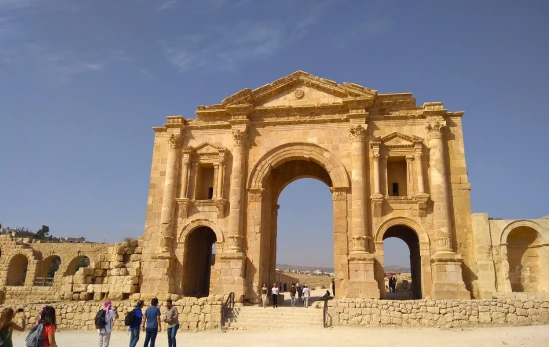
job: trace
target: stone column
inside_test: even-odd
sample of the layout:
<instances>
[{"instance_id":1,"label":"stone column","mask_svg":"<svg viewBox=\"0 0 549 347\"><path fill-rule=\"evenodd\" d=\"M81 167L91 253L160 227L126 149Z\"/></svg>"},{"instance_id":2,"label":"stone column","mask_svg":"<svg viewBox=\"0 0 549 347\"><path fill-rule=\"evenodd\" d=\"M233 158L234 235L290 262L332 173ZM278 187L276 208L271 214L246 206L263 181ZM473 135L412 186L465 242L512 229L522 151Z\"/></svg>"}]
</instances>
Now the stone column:
<instances>
[{"instance_id":1,"label":"stone column","mask_svg":"<svg viewBox=\"0 0 549 347\"><path fill-rule=\"evenodd\" d=\"M417 151L414 153L416 164L416 175L418 190L417 194L424 194L425 192L424 183L423 172L422 157L422 153L423 152L415 150Z\"/></svg>"},{"instance_id":2,"label":"stone column","mask_svg":"<svg viewBox=\"0 0 549 347\"><path fill-rule=\"evenodd\" d=\"M186 148L184 149L183 149L182 174L181 185L180 194L180 198L188 198L188 189L189 175L189 171L190 157L192 152L192 148Z\"/></svg>"},{"instance_id":3,"label":"stone column","mask_svg":"<svg viewBox=\"0 0 549 347\"><path fill-rule=\"evenodd\" d=\"M407 176L407 196L411 198L414 194L413 179L413 175L412 162L415 156L411 155L406 155L406 162L407 166L406 170Z\"/></svg>"},{"instance_id":4,"label":"stone column","mask_svg":"<svg viewBox=\"0 0 549 347\"><path fill-rule=\"evenodd\" d=\"M224 150L220 150L219 153L219 158L217 176L216 178L217 182L217 188L216 197L219 199L223 199L223 187L224 181L223 183L224 174L225 152Z\"/></svg>"},{"instance_id":5,"label":"stone column","mask_svg":"<svg viewBox=\"0 0 549 347\"><path fill-rule=\"evenodd\" d=\"M365 222L366 213L365 205L366 203L365 188L364 183L366 179L365 166L365 135L366 127L360 124L350 126L351 153L352 171L351 177L352 181L352 192L351 196L352 202L352 245L353 243L352 253L366 253L368 249L366 221Z\"/></svg>"},{"instance_id":6,"label":"stone column","mask_svg":"<svg viewBox=\"0 0 549 347\"><path fill-rule=\"evenodd\" d=\"M193 201L197 199L198 185L199 165L198 162L192 162L191 165L191 176L193 184L193 189L190 197Z\"/></svg>"},{"instance_id":7,"label":"stone column","mask_svg":"<svg viewBox=\"0 0 549 347\"><path fill-rule=\"evenodd\" d=\"M380 143L378 139L373 140L371 143L373 154L373 163L374 185L374 193L371 197L372 201L372 207L373 217L382 217L383 213L383 196L380 191L380 178L381 180L380 173L381 175L379 162L380 160Z\"/></svg>"},{"instance_id":8,"label":"stone column","mask_svg":"<svg viewBox=\"0 0 549 347\"><path fill-rule=\"evenodd\" d=\"M170 134L168 138L169 146L166 168L162 205L160 220L160 252L165 253L171 253L171 249L173 240L173 224L174 206L176 195L176 191L178 180L178 176L180 153L181 136L178 134Z\"/></svg>"},{"instance_id":9,"label":"stone column","mask_svg":"<svg viewBox=\"0 0 549 347\"><path fill-rule=\"evenodd\" d=\"M218 178L219 165L218 163L214 163L213 165L214 169L213 176L213 185L212 200L216 200L218 197L218 182L217 178Z\"/></svg>"},{"instance_id":10,"label":"stone column","mask_svg":"<svg viewBox=\"0 0 549 347\"><path fill-rule=\"evenodd\" d=\"M446 174L446 167L444 151L443 134L443 128L446 126L445 121L441 120L427 124L429 151L430 177L430 189L431 197L434 203L433 210L433 221L435 233L435 246L437 252L452 252L452 242L451 227L449 215L449 205L448 186Z\"/></svg>"},{"instance_id":11,"label":"stone column","mask_svg":"<svg viewBox=\"0 0 549 347\"><path fill-rule=\"evenodd\" d=\"M234 142L233 153L233 163L231 177L231 184L229 201L230 205L230 213L229 232L228 239L230 252L238 253L242 253L242 241L243 237L241 227L241 220L243 204L244 186L247 142L248 134L246 131L246 126L241 129L235 129L232 134Z\"/></svg>"}]
</instances>

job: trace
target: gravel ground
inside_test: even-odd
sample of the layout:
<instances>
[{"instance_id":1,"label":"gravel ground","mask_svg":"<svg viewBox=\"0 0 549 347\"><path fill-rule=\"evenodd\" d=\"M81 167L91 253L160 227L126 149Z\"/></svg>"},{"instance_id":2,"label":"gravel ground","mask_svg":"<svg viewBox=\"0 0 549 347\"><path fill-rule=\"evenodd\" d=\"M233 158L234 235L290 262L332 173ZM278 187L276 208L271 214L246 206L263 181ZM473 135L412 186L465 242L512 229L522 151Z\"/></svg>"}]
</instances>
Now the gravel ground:
<instances>
[{"instance_id":1,"label":"gravel ground","mask_svg":"<svg viewBox=\"0 0 549 347\"><path fill-rule=\"evenodd\" d=\"M354 328L348 327L320 328L301 328L296 321L296 328L291 330L231 331L223 333L218 331L210 331L194 333L190 332L180 332L177 336L178 346L229 346L233 347L244 346L278 347L283 346L335 346L339 347L366 346L448 347L464 346L468 347L521 346L535 347L549 346L549 326L501 327L461 328L452 329L430 328ZM98 345L97 333L93 331L59 331L56 336L59 347L94 347ZM129 339L125 332L114 332L112 336L110 346L115 347L128 345ZM24 341L26 334L14 332L14 346L24 346ZM167 347L167 341L166 332L162 331L157 338L157 347ZM142 334L138 346L143 346L144 334Z\"/></svg>"}]
</instances>

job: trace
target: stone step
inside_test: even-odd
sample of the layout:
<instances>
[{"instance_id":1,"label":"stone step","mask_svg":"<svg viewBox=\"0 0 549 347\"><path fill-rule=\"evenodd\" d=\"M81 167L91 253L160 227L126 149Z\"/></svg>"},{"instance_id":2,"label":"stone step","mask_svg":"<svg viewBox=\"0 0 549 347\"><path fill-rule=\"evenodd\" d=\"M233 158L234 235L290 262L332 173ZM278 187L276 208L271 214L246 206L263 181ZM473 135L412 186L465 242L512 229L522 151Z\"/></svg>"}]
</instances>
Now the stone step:
<instances>
[{"instance_id":1,"label":"stone step","mask_svg":"<svg viewBox=\"0 0 549 347\"><path fill-rule=\"evenodd\" d=\"M229 329L277 329L290 328L298 326L322 327L322 310L314 308L292 307L282 307L276 308L268 307L264 308L260 306L237 306L230 312L228 312L225 318L225 326Z\"/></svg>"}]
</instances>

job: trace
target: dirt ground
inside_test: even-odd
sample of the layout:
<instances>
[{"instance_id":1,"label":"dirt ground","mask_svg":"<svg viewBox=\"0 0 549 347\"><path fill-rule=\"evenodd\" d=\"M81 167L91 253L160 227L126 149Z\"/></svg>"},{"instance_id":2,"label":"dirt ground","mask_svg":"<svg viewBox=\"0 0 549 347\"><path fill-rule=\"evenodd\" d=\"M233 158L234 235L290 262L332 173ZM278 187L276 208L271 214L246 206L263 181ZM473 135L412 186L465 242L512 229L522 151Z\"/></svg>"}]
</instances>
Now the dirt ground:
<instances>
[{"instance_id":1,"label":"dirt ground","mask_svg":"<svg viewBox=\"0 0 549 347\"><path fill-rule=\"evenodd\" d=\"M244 346L276 347L285 346L335 346L340 347L371 346L454 347L460 346L473 347L516 346L549 346L549 326L505 327L491 327L452 329L430 328L357 328L345 327L323 328L319 327L303 328L296 322L296 329L277 330L231 331L223 333L218 331L210 331L194 333L190 332L180 332L177 336L178 346L229 346L233 347ZM59 331L56 336L59 347L94 347L98 345L98 337L95 331ZM116 347L129 345L129 337L125 332L114 332L112 336L110 346ZM14 337L14 346L23 346L26 334L15 332ZM167 347L167 339L166 334L163 330L158 336L156 346L161 347ZM144 333L137 345L142 347L144 340Z\"/></svg>"},{"instance_id":2,"label":"dirt ground","mask_svg":"<svg viewBox=\"0 0 549 347\"><path fill-rule=\"evenodd\" d=\"M308 285L309 287L313 287L318 289L322 289L323 286L331 291L331 281L332 277L324 276L316 276L303 274L299 274L291 273L290 275L295 278L299 279L299 283L303 285Z\"/></svg>"}]
</instances>

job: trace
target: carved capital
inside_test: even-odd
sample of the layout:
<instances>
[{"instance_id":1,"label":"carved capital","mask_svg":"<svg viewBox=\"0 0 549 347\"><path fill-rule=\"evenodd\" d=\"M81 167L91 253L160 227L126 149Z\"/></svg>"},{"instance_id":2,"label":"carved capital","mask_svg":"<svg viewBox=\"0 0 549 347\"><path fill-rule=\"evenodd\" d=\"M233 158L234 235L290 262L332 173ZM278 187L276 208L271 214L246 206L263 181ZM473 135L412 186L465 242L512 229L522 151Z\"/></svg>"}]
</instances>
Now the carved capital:
<instances>
[{"instance_id":1,"label":"carved capital","mask_svg":"<svg viewBox=\"0 0 549 347\"><path fill-rule=\"evenodd\" d=\"M188 214L190 203L191 205L191 200L187 198L178 198L176 200L178 204L179 218L184 219L188 218Z\"/></svg>"},{"instance_id":2,"label":"carved capital","mask_svg":"<svg viewBox=\"0 0 549 347\"><path fill-rule=\"evenodd\" d=\"M427 124L426 127L428 134L427 138L429 139L427 140L436 139L441 139L442 137L442 129L446 126L446 122L442 120L441 121L437 121L430 123Z\"/></svg>"},{"instance_id":3,"label":"carved capital","mask_svg":"<svg viewBox=\"0 0 549 347\"><path fill-rule=\"evenodd\" d=\"M239 252L242 248L242 241L243 237L239 235L230 235L227 237L228 241L229 250Z\"/></svg>"},{"instance_id":4,"label":"carved capital","mask_svg":"<svg viewBox=\"0 0 549 347\"><path fill-rule=\"evenodd\" d=\"M260 188L256 189L250 189L249 192L249 200L252 202L261 202L264 190L263 188Z\"/></svg>"},{"instance_id":5,"label":"carved capital","mask_svg":"<svg viewBox=\"0 0 549 347\"><path fill-rule=\"evenodd\" d=\"M374 161L379 162L380 156L380 154L379 153L375 153L374 151L373 156Z\"/></svg>"},{"instance_id":6,"label":"carved capital","mask_svg":"<svg viewBox=\"0 0 549 347\"><path fill-rule=\"evenodd\" d=\"M410 155L406 155L406 162L409 163L414 160L414 155L412 154L408 154Z\"/></svg>"},{"instance_id":7,"label":"carved capital","mask_svg":"<svg viewBox=\"0 0 549 347\"><path fill-rule=\"evenodd\" d=\"M423 153L421 152L416 152L415 151L414 156L416 160L421 160L423 155Z\"/></svg>"},{"instance_id":8,"label":"carved capital","mask_svg":"<svg viewBox=\"0 0 549 347\"><path fill-rule=\"evenodd\" d=\"M365 127L359 124L360 125L355 125L350 127L349 130L349 134L351 142L364 141L365 137L366 131Z\"/></svg>"},{"instance_id":9,"label":"carved capital","mask_svg":"<svg viewBox=\"0 0 549 347\"><path fill-rule=\"evenodd\" d=\"M235 146L247 146L248 134L246 131L238 130L233 130L232 134Z\"/></svg>"},{"instance_id":10,"label":"carved capital","mask_svg":"<svg viewBox=\"0 0 549 347\"><path fill-rule=\"evenodd\" d=\"M224 164L226 157L225 159L226 155L226 151L225 149L221 149L218 151L219 155L218 163L220 164Z\"/></svg>"},{"instance_id":11,"label":"carved capital","mask_svg":"<svg viewBox=\"0 0 549 347\"><path fill-rule=\"evenodd\" d=\"M214 203L218 211L218 213L217 217L220 219L224 218L225 216L225 206L228 205L228 200L224 199L216 199L215 198Z\"/></svg>"},{"instance_id":12,"label":"carved capital","mask_svg":"<svg viewBox=\"0 0 549 347\"><path fill-rule=\"evenodd\" d=\"M335 187L334 188L330 188L330 190L332 193L332 200L335 201L345 201L347 196L347 188L343 188Z\"/></svg>"},{"instance_id":13,"label":"carved capital","mask_svg":"<svg viewBox=\"0 0 549 347\"><path fill-rule=\"evenodd\" d=\"M181 147L183 137L178 134L170 134L168 138L168 142L170 146L170 149L178 149Z\"/></svg>"}]
</instances>

